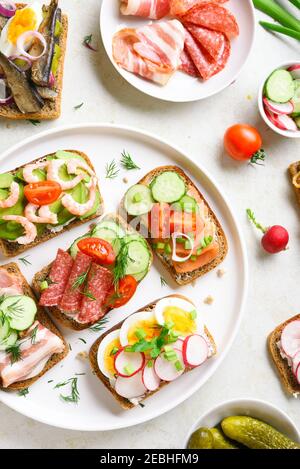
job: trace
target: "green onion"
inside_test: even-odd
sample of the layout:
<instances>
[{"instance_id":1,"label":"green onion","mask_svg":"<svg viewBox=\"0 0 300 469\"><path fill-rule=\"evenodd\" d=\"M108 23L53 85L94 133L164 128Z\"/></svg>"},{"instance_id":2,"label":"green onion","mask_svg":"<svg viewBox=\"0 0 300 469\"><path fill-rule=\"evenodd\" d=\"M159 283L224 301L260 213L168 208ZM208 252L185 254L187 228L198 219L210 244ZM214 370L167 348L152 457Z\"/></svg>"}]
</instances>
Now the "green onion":
<instances>
[{"instance_id":1,"label":"green onion","mask_svg":"<svg viewBox=\"0 0 300 469\"><path fill-rule=\"evenodd\" d=\"M40 285L40 290L43 291L47 289L48 287L48 283L45 279L45 281L42 281Z\"/></svg>"},{"instance_id":2,"label":"green onion","mask_svg":"<svg viewBox=\"0 0 300 469\"><path fill-rule=\"evenodd\" d=\"M142 201L142 195L140 193L136 193L133 198L133 202L136 203L138 203Z\"/></svg>"},{"instance_id":3,"label":"green onion","mask_svg":"<svg viewBox=\"0 0 300 469\"><path fill-rule=\"evenodd\" d=\"M166 353L167 352L173 352L174 351L173 347L169 345L165 345L164 349Z\"/></svg>"},{"instance_id":4,"label":"green onion","mask_svg":"<svg viewBox=\"0 0 300 469\"><path fill-rule=\"evenodd\" d=\"M190 316L192 320L196 319L197 315L197 311L196 310L192 310L194 311L191 311Z\"/></svg>"},{"instance_id":5,"label":"green onion","mask_svg":"<svg viewBox=\"0 0 300 469\"><path fill-rule=\"evenodd\" d=\"M115 355L118 351L119 349L117 347L113 347L113 348L110 353L111 356Z\"/></svg>"},{"instance_id":6,"label":"green onion","mask_svg":"<svg viewBox=\"0 0 300 469\"><path fill-rule=\"evenodd\" d=\"M277 32L293 38L298 40L299 42L300 40L300 33L289 28L271 23L260 21L260 25L264 27L265 29Z\"/></svg>"},{"instance_id":7,"label":"green onion","mask_svg":"<svg viewBox=\"0 0 300 469\"><path fill-rule=\"evenodd\" d=\"M124 368L125 375L126 373L128 376L133 374L135 370L134 369L132 365L131 364L127 364Z\"/></svg>"},{"instance_id":8,"label":"green onion","mask_svg":"<svg viewBox=\"0 0 300 469\"><path fill-rule=\"evenodd\" d=\"M177 238L176 239L176 243L181 244L185 244L186 240L187 239L179 237Z\"/></svg>"},{"instance_id":9,"label":"green onion","mask_svg":"<svg viewBox=\"0 0 300 469\"><path fill-rule=\"evenodd\" d=\"M186 240L184 246L186 250L190 250L191 248L191 242L188 240Z\"/></svg>"},{"instance_id":10,"label":"green onion","mask_svg":"<svg viewBox=\"0 0 300 469\"><path fill-rule=\"evenodd\" d=\"M180 361L178 360L177 360L174 365L175 365L176 370L179 371L183 370L183 367Z\"/></svg>"},{"instance_id":11,"label":"green onion","mask_svg":"<svg viewBox=\"0 0 300 469\"><path fill-rule=\"evenodd\" d=\"M196 253L198 257L200 254L201 256L202 250L202 248L198 248Z\"/></svg>"},{"instance_id":12,"label":"green onion","mask_svg":"<svg viewBox=\"0 0 300 469\"><path fill-rule=\"evenodd\" d=\"M170 245L171 244L165 244L165 246L164 250L166 254L170 254L172 253L172 249Z\"/></svg>"},{"instance_id":13,"label":"green onion","mask_svg":"<svg viewBox=\"0 0 300 469\"><path fill-rule=\"evenodd\" d=\"M169 321L165 323L165 327L170 330L171 329L173 328L175 324L174 323L173 321Z\"/></svg>"},{"instance_id":14,"label":"green onion","mask_svg":"<svg viewBox=\"0 0 300 469\"><path fill-rule=\"evenodd\" d=\"M174 361L178 358L176 353L174 350L171 352L165 352L164 354L164 358L168 361Z\"/></svg>"},{"instance_id":15,"label":"green onion","mask_svg":"<svg viewBox=\"0 0 300 469\"><path fill-rule=\"evenodd\" d=\"M164 250L165 246L165 244L161 242L158 242L156 246L157 249L160 250Z\"/></svg>"},{"instance_id":16,"label":"green onion","mask_svg":"<svg viewBox=\"0 0 300 469\"><path fill-rule=\"evenodd\" d=\"M153 368L153 360L149 360L147 363L147 367L151 368L152 366Z\"/></svg>"},{"instance_id":17,"label":"green onion","mask_svg":"<svg viewBox=\"0 0 300 469\"><path fill-rule=\"evenodd\" d=\"M207 236L209 237L205 237L204 240L207 247L210 243L211 244L213 238L211 237L213 236Z\"/></svg>"},{"instance_id":18,"label":"green onion","mask_svg":"<svg viewBox=\"0 0 300 469\"><path fill-rule=\"evenodd\" d=\"M143 330L145 329L139 328L141 329L137 329L135 332L136 337L140 340L144 339L147 335L145 331Z\"/></svg>"},{"instance_id":19,"label":"green onion","mask_svg":"<svg viewBox=\"0 0 300 469\"><path fill-rule=\"evenodd\" d=\"M258 9L266 14L281 24L286 27L294 30L300 32L300 21L298 20L292 15L282 7L273 0L253 0L254 6Z\"/></svg>"},{"instance_id":20,"label":"green onion","mask_svg":"<svg viewBox=\"0 0 300 469\"><path fill-rule=\"evenodd\" d=\"M296 7L299 9L300 9L300 0L289 0L290 2L291 3Z\"/></svg>"},{"instance_id":21,"label":"green onion","mask_svg":"<svg viewBox=\"0 0 300 469\"><path fill-rule=\"evenodd\" d=\"M193 255L192 255L190 259L191 259L192 262L195 262L197 260L197 256Z\"/></svg>"}]
</instances>

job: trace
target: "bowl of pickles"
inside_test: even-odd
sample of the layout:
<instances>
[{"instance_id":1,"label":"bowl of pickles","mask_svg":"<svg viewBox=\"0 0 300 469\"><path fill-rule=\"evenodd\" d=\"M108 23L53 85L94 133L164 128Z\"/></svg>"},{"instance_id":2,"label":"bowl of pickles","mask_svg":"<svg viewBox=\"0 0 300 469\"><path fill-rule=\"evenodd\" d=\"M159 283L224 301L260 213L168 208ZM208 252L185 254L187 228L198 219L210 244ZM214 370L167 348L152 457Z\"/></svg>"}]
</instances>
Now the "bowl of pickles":
<instances>
[{"instance_id":1,"label":"bowl of pickles","mask_svg":"<svg viewBox=\"0 0 300 469\"><path fill-rule=\"evenodd\" d=\"M300 449L300 434L297 428L288 415L273 405L261 400L249 399L240 399L224 402L213 408L200 417L189 432L185 442L185 448L192 449Z\"/></svg>"}]
</instances>

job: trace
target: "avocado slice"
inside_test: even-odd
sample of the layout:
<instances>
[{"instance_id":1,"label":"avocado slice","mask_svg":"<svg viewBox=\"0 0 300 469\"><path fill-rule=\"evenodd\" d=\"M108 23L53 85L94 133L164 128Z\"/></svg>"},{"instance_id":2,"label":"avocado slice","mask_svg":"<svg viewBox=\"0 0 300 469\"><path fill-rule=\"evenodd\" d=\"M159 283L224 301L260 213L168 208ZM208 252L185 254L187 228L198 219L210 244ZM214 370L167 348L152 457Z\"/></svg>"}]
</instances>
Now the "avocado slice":
<instances>
[{"instance_id":1,"label":"avocado slice","mask_svg":"<svg viewBox=\"0 0 300 469\"><path fill-rule=\"evenodd\" d=\"M0 174L0 189L2 189L9 188L12 183L14 179L13 175L10 173L2 173L4 174Z\"/></svg>"},{"instance_id":2,"label":"avocado slice","mask_svg":"<svg viewBox=\"0 0 300 469\"><path fill-rule=\"evenodd\" d=\"M0 224L1 222L1 218L6 215L23 215L24 209L26 204L26 200L24 198L24 190L23 186L19 183L20 192L18 201L13 207L2 209L0 207ZM1 191L2 196L5 195Z\"/></svg>"}]
</instances>

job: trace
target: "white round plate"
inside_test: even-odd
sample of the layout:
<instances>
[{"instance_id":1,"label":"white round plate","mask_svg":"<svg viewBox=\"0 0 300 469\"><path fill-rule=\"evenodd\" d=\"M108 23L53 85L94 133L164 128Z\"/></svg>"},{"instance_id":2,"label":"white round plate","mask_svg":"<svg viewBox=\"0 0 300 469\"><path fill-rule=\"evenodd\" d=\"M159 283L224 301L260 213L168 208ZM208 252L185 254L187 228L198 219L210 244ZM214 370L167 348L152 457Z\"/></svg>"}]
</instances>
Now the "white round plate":
<instances>
[{"instance_id":1,"label":"white round plate","mask_svg":"<svg viewBox=\"0 0 300 469\"><path fill-rule=\"evenodd\" d=\"M191 161L181 150L150 134L129 128L97 124L88 124L48 131L28 139L14 147L1 156L1 172L12 169L36 158L61 149L75 149L83 151L91 158L100 179L100 187L105 203L106 211L114 211L127 188L141 178L146 172L160 165L177 164L189 174L208 200L223 226L229 242L229 253L222 267L226 270L226 275L219 279L215 270L200 279L195 286L175 287L166 273L156 262L131 301L124 307L110 313L106 330L151 301L176 291L188 296L195 302L215 340L218 348L218 355L199 368L185 375L145 401L145 406L126 411L122 410L97 377L92 374L88 360L78 359L77 354L82 351L87 351L99 335L89 330L80 332L63 331L72 349L67 358L34 384L25 398L13 393L0 392L0 400L22 414L51 425L71 429L91 431L110 430L142 423L160 415L178 405L200 388L217 369L230 347L239 327L247 289L247 258L240 231L232 211L221 190L206 171ZM18 260L20 267L29 280L55 257L58 248L67 249L75 238L87 232L87 226L81 226L30 250L26 254L32 265L25 266ZM105 179L105 166L114 159L118 161L124 149L130 153L142 170L132 171L121 170L117 178L113 180ZM77 405L64 402L58 394L69 394L69 388L53 389L56 384L74 376L76 372L86 374L78 377L80 400ZM203 300L210 294L216 299L212 305L204 305ZM171 286L162 286L160 275L165 278ZM129 179L128 185L123 182L124 175ZM1 257L2 264L8 261ZM86 344L79 339L85 339Z\"/></svg>"},{"instance_id":2,"label":"white round plate","mask_svg":"<svg viewBox=\"0 0 300 469\"><path fill-rule=\"evenodd\" d=\"M242 68L246 62L251 50L254 41L255 31L255 23L254 8L252 4L252 0L229 0L224 6L230 10L235 16L239 25L240 31L239 37L232 40L231 45L232 49L230 58L224 70L212 78L205 82L181 72L177 71L165 86L161 86L128 72L117 65L112 56L112 39L115 32L122 27L136 28L148 24L150 20L145 20L141 18L121 15L119 9L119 0L102 0L102 4L100 16L100 27L103 43L107 53L112 63L118 72L132 85L139 90L149 95L159 99L174 102L182 102L195 101L203 99L213 95L221 91L231 84L237 77Z\"/></svg>"}]
</instances>

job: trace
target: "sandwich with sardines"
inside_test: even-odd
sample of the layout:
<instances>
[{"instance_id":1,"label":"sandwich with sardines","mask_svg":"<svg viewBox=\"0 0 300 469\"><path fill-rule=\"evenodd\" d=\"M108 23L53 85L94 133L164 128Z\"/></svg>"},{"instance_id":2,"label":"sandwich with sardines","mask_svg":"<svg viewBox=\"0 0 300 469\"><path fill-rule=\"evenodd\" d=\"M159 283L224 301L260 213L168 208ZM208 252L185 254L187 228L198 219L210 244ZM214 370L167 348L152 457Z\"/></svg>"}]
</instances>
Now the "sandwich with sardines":
<instances>
[{"instance_id":1,"label":"sandwich with sardines","mask_svg":"<svg viewBox=\"0 0 300 469\"><path fill-rule=\"evenodd\" d=\"M65 52L66 48L68 25L68 20L59 7L58 0L52 0L48 6L35 0L28 4L22 4L11 2L0 2L0 117L16 120L22 119L41 120L48 120L58 118L61 112L61 106Z\"/></svg>"}]
</instances>

